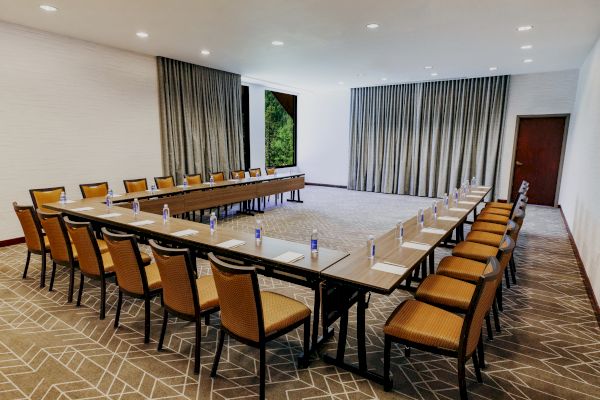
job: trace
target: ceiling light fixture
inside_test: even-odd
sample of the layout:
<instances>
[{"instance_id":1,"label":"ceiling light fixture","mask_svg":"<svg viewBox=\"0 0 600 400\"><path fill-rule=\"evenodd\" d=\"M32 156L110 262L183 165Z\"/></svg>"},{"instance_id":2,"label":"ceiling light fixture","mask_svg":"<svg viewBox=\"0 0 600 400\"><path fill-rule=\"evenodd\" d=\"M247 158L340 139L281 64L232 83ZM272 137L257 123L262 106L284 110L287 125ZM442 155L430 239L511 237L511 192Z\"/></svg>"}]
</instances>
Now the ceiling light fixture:
<instances>
[{"instance_id":1,"label":"ceiling light fixture","mask_svg":"<svg viewBox=\"0 0 600 400\"><path fill-rule=\"evenodd\" d=\"M523 62L526 63L532 63L533 61L533 59L524 59Z\"/></svg>"},{"instance_id":2,"label":"ceiling light fixture","mask_svg":"<svg viewBox=\"0 0 600 400\"><path fill-rule=\"evenodd\" d=\"M375 23L370 23L366 25L367 28L372 30L375 29L379 28L379 24Z\"/></svg>"},{"instance_id":3,"label":"ceiling light fixture","mask_svg":"<svg viewBox=\"0 0 600 400\"><path fill-rule=\"evenodd\" d=\"M383 81L387 81L387 78L384 77L380 79Z\"/></svg>"},{"instance_id":4,"label":"ceiling light fixture","mask_svg":"<svg viewBox=\"0 0 600 400\"><path fill-rule=\"evenodd\" d=\"M533 46L530 44L526 44L528 45L522 45L520 48L523 50L527 50L532 49Z\"/></svg>"},{"instance_id":5,"label":"ceiling light fixture","mask_svg":"<svg viewBox=\"0 0 600 400\"><path fill-rule=\"evenodd\" d=\"M498 68L494 66L488 68L490 69L488 70L492 71L496 71Z\"/></svg>"},{"instance_id":6,"label":"ceiling light fixture","mask_svg":"<svg viewBox=\"0 0 600 400\"><path fill-rule=\"evenodd\" d=\"M140 31L136 33L136 37L137 36L140 38L148 38L149 36L148 32Z\"/></svg>"},{"instance_id":7,"label":"ceiling light fixture","mask_svg":"<svg viewBox=\"0 0 600 400\"><path fill-rule=\"evenodd\" d=\"M205 56L210 55L210 51L205 49L203 50L201 50L201 54Z\"/></svg>"},{"instance_id":8,"label":"ceiling light fixture","mask_svg":"<svg viewBox=\"0 0 600 400\"><path fill-rule=\"evenodd\" d=\"M432 66L425 66L424 69L429 70L433 68Z\"/></svg>"},{"instance_id":9,"label":"ceiling light fixture","mask_svg":"<svg viewBox=\"0 0 600 400\"><path fill-rule=\"evenodd\" d=\"M343 81L339 81L338 84L339 85L344 85L344 82Z\"/></svg>"},{"instance_id":10,"label":"ceiling light fixture","mask_svg":"<svg viewBox=\"0 0 600 400\"><path fill-rule=\"evenodd\" d=\"M516 29L520 32L522 32L529 31L533 29L533 26L529 25L524 25L526 26L521 26Z\"/></svg>"},{"instance_id":11,"label":"ceiling light fixture","mask_svg":"<svg viewBox=\"0 0 600 400\"><path fill-rule=\"evenodd\" d=\"M56 12L58 9L56 7L49 5L41 5L38 7L43 10L49 12Z\"/></svg>"},{"instance_id":12,"label":"ceiling light fixture","mask_svg":"<svg viewBox=\"0 0 600 400\"><path fill-rule=\"evenodd\" d=\"M285 42L276 40L274 41L273 41L270 43L274 46L283 46Z\"/></svg>"},{"instance_id":13,"label":"ceiling light fixture","mask_svg":"<svg viewBox=\"0 0 600 400\"><path fill-rule=\"evenodd\" d=\"M433 77L438 76L438 73L436 72L432 72L431 75Z\"/></svg>"}]
</instances>

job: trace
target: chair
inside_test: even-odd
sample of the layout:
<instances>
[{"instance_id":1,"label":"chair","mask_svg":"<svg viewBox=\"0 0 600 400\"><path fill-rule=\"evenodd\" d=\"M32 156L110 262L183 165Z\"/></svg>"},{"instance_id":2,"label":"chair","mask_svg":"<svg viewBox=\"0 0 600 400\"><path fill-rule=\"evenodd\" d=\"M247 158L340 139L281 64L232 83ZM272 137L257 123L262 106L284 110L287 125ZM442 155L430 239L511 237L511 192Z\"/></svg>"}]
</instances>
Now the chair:
<instances>
[{"instance_id":1,"label":"chair","mask_svg":"<svg viewBox=\"0 0 600 400\"><path fill-rule=\"evenodd\" d=\"M38 218L33 206L21 206L14 202L13 203L13 207L23 230L24 235L27 248L27 254L25 266L22 278L25 279L27 275L31 254L37 254L41 256L41 267L40 286L41 288L45 287L46 261L46 254L50 253L50 244L47 237L44 234Z\"/></svg>"},{"instance_id":2,"label":"chair","mask_svg":"<svg viewBox=\"0 0 600 400\"><path fill-rule=\"evenodd\" d=\"M218 296L213 277L209 276L198 277L196 266L196 259L190 249L171 249L160 246L153 240L149 241L160 275L163 289L162 300L164 311L163 323L157 351L162 350L168 322L169 313L178 318L195 322L196 330L194 371L198 375L200 367L201 335L201 317L205 317L206 326L209 322L210 314L217 312L219 308Z\"/></svg>"},{"instance_id":3,"label":"chair","mask_svg":"<svg viewBox=\"0 0 600 400\"><path fill-rule=\"evenodd\" d=\"M158 189L162 189L171 188L175 187L175 181L173 177L174 176L164 176L162 177L156 177L154 178L156 186Z\"/></svg>"},{"instance_id":4,"label":"chair","mask_svg":"<svg viewBox=\"0 0 600 400\"><path fill-rule=\"evenodd\" d=\"M266 175L270 176L271 175L276 175L276 168L274 167L265 167ZM280 197L281 200L280 200L283 205L283 193L279 194L275 194L275 203L276 205L278 201L278 197ZM268 198L270 201L270 196Z\"/></svg>"},{"instance_id":5,"label":"chair","mask_svg":"<svg viewBox=\"0 0 600 400\"><path fill-rule=\"evenodd\" d=\"M239 267L228 264L216 258L211 252L208 256L210 262L219 299L221 311L221 325L215 357L211 373L212 378L216 376L225 336L228 335L243 343L260 349L260 388L259 395L260 399L265 399L265 349L266 343L304 324L304 361L300 362L305 366L310 348L310 320L311 312L309 308L297 301L273 292L260 291L256 271L251 267Z\"/></svg>"},{"instance_id":6,"label":"chair","mask_svg":"<svg viewBox=\"0 0 600 400\"><path fill-rule=\"evenodd\" d=\"M245 171L243 170L234 170L236 171L231 171L230 176L231 174L231 179L245 179Z\"/></svg>"},{"instance_id":7,"label":"chair","mask_svg":"<svg viewBox=\"0 0 600 400\"><path fill-rule=\"evenodd\" d=\"M523 180L518 191L516 195L516 197L512 203L508 202L507 203L497 202L488 202L485 207L490 207L504 209L512 210L522 194L526 193L529 188L529 182Z\"/></svg>"},{"instance_id":8,"label":"chair","mask_svg":"<svg viewBox=\"0 0 600 400\"><path fill-rule=\"evenodd\" d=\"M460 316L448 311L417 300L406 300L400 304L388 319L384 327L384 389L389 392L392 388L392 383L389 377L392 342L401 343L408 347L443 355L457 358L458 380L461 399L467 399L467 394L465 374L465 365L468 359L472 357L478 382L483 382L476 350L481 339L481 330L484 317L491 306L493 301L498 277L500 273L498 261L493 257L487 261L484 274L478 278L473 294L464 317Z\"/></svg>"},{"instance_id":9,"label":"chair","mask_svg":"<svg viewBox=\"0 0 600 400\"><path fill-rule=\"evenodd\" d=\"M118 234L109 232L106 228L102 228L102 234L105 239L114 264L114 269L119 289L118 300L114 327L118 329L123 296L124 293L131 297L135 298L144 299L145 315L144 343L149 343L150 333L150 301L155 297L161 294L162 290L162 284L157 264L151 263L148 256L145 260L138 247L136 239L134 235L126 234Z\"/></svg>"},{"instance_id":10,"label":"chair","mask_svg":"<svg viewBox=\"0 0 600 400\"><path fill-rule=\"evenodd\" d=\"M202 175L200 174L194 174L192 175L186 175L187 181L188 181L188 185L197 185L202 184Z\"/></svg>"},{"instance_id":11,"label":"chair","mask_svg":"<svg viewBox=\"0 0 600 400\"><path fill-rule=\"evenodd\" d=\"M261 169L259 168L253 168L249 170L249 176L252 177L260 177L261 175Z\"/></svg>"},{"instance_id":12,"label":"chair","mask_svg":"<svg viewBox=\"0 0 600 400\"><path fill-rule=\"evenodd\" d=\"M214 182L220 182L225 180L224 173L222 172L214 172L210 174L213 179Z\"/></svg>"},{"instance_id":13,"label":"chair","mask_svg":"<svg viewBox=\"0 0 600 400\"><path fill-rule=\"evenodd\" d=\"M61 193L66 191L63 185L59 187L57 187L34 189L29 190L31 198L33 203L34 209L42 209L42 211L51 212L56 212L52 210L48 209L42 206L48 203L58 202L60 199Z\"/></svg>"},{"instance_id":14,"label":"chair","mask_svg":"<svg viewBox=\"0 0 600 400\"><path fill-rule=\"evenodd\" d=\"M127 193L144 191L148 189L147 185L147 181L146 178L142 178L138 179L126 180L123 181L125 189Z\"/></svg>"},{"instance_id":15,"label":"chair","mask_svg":"<svg viewBox=\"0 0 600 400\"><path fill-rule=\"evenodd\" d=\"M79 185L83 198L102 197L106 197L109 191L109 187L107 182L100 182L96 183L81 184Z\"/></svg>"},{"instance_id":16,"label":"chair","mask_svg":"<svg viewBox=\"0 0 600 400\"><path fill-rule=\"evenodd\" d=\"M80 283L78 296L76 305L80 307L84 284L84 277L100 281L100 318L102 321L105 317L106 289L106 279L114 276L114 265L111 256L109 252L101 253L90 222L75 222L64 216L64 221L77 253L78 262L80 270Z\"/></svg>"}]
</instances>

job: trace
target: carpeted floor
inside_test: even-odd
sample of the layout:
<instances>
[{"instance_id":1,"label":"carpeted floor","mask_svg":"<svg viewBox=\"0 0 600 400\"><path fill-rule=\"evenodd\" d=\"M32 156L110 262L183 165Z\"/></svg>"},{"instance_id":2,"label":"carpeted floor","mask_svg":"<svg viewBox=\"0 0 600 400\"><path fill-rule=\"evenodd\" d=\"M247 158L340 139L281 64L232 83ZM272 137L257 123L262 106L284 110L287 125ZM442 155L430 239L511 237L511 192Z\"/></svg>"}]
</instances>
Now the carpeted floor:
<instances>
[{"instance_id":1,"label":"carpeted floor","mask_svg":"<svg viewBox=\"0 0 600 400\"><path fill-rule=\"evenodd\" d=\"M54 293L39 287L40 258L34 255L27 280L21 280L26 248L22 245L0 248L0 399L34 398L43 399L109 398L114 399L183 398L225 399L258 397L257 351L234 341L226 341L217 379L209 377L215 346L218 317L213 317L211 326L202 328L202 368L199 376L193 374L193 326L183 321L172 320L168 329L164 352L155 349L162 315L159 300L153 303L152 342L143 345L143 310L141 301L125 300L119 329L113 328L116 287L110 283L106 319L98 320L99 291L95 286L87 285L81 308L66 303L67 271L59 269ZM600 331L582 281L563 221L557 209L530 206L516 252L518 285L505 290L505 304L501 319L503 331L485 344L487 367L483 372L484 384L476 383L470 364L467 373L469 396L473 399L577 399L600 398ZM393 348L394 393L385 393L379 385L331 366L315 357L308 369L296 369L295 359L301 348L302 333L301 329L271 343L267 351L267 399L452 399L458 397L455 361L413 350L411 358L407 360L397 346ZM268 210L262 217L266 235L290 240L307 242L313 227L319 230L321 246L350 251L364 244L368 234L379 234L393 227L397 220L412 216L418 208L430 205L432 199L357 192L328 188L308 187L302 193L304 204L286 203L275 208L272 200ZM383 343L382 326L389 314L409 294L398 290L390 297L373 295L367 314L368 361L371 368L381 371ZM312 307L312 291L269 278L260 278L261 287L289 295ZM240 216L221 222L221 226L241 230L253 230L254 217ZM355 328L351 317L347 358L355 355ZM210 273L205 260L198 260L202 274ZM322 350L333 352L336 344L333 338ZM436 250L436 259L448 254L448 250Z\"/></svg>"}]
</instances>

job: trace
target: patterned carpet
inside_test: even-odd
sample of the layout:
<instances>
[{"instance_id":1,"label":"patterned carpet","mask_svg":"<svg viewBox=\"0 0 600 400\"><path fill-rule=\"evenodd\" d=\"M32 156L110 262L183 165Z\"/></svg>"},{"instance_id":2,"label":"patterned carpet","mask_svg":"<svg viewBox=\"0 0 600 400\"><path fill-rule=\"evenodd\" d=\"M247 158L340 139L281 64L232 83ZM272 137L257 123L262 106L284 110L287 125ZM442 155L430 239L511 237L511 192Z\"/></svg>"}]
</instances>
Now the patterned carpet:
<instances>
[{"instance_id":1,"label":"patterned carpet","mask_svg":"<svg viewBox=\"0 0 600 400\"><path fill-rule=\"evenodd\" d=\"M137 399L195 398L212 399L256 398L258 390L258 351L232 340L226 342L217 379L209 377L215 346L218 317L212 317L212 326L202 328L201 374L193 375L193 326L186 322L171 320L163 352L156 351L162 312L158 300L153 303L152 342L143 345L143 310L141 301L125 300L119 329L113 329L116 299L115 285L109 284L106 320L98 320L99 289L87 284L81 308L66 304L67 272L59 267L54 293L39 288L40 257L33 256L28 279L21 279L26 250L23 245L0 248L0 399L80 399L84 398ZM483 373L484 384L477 383L469 362L467 373L469 396L473 399L577 399L600 398L600 331L587 295L558 209L530 206L516 254L518 285L505 290L504 312L501 316L503 331L485 344L487 367ZM271 343L267 350L267 399L458 399L455 361L414 350L410 359L405 358L399 348L393 347L394 393L385 393L381 386L331 366L315 357L308 369L296 369L295 359L301 350L302 329ZM307 243L312 228L319 229L321 246L345 250L363 245L368 234L378 234L391 228L397 220L412 216L418 208L428 206L432 199L356 192L329 188L309 187L302 193L304 204L287 203L274 208L273 199L262 217L266 235ZM383 343L382 325L394 308L410 294L398 290L390 297L373 295L367 314L368 361L371 368L381 372ZM312 307L312 291L270 278L260 278L261 287L294 297ZM220 223L232 229L252 230L254 217L239 216ZM347 358L355 358L355 326L352 314ZM322 349L333 353L337 342L333 339ZM207 263L200 259L201 274L210 272ZM436 259L448 254L448 250L437 250Z\"/></svg>"}]
</instances>

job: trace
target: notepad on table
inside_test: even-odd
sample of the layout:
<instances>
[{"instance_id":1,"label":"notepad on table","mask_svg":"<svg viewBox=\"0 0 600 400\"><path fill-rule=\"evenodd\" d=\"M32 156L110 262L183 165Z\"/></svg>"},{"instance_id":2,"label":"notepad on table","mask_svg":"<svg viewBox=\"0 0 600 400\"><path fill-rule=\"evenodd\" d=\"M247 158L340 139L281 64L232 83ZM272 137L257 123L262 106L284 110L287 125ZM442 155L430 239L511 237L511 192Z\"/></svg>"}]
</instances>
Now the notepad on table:
<instances>
[{"instance_id":1,"label":"notepad on table","mask_svg":"<svg viewBox=\"0 0 600 400\"><path fill-rule=\"evenodd\" d=\"M247 242L243 241L234 239L233 239L217 244L218 247L220 247L228 249L238 247L243 245Z\"/></svg>"},{"instance_id":2,"label":"notepad on table","mask_svg":"<svg viewBox=\"0 0 600 400\"><path fill-rule=\"evenodd\" d=\"M80 208L75 208L70 211L77 211L75 212L83 211L87 211L92 210L95 208L93 207L78 207Z\"/></svg>"},{"instance_id":3,"label":"notepad on table","mask_svg":"<svg viewBox=\"0 0 600 400\"><path fill-rule=\"evenodd\" d=\"M467 201L461 201L458 203L462 204L466 204L473 205L477 204L477 202Z\"/></svg>"},{"instance_id":4,"label":"notepad on table","mask_svg":"<svg viewBox=\"0 0 600 400\"><path fill-rule=\"evenodd\" d=\"M411 241L407 242L402 243L402 247L407 248L424 251L426 251L430 250L431 246L423 243L409 242Z\"/></svg>"},{"instance_id":5,"label":"notepad on table","mask_svg":"<svg viewBox=\"0 0 600 400\"><path fill-rule=\"evenodd\" d=\"M160 191L160 189L156 189L152 190L153 189L147 189L146 192L151 193L156 193Z\"/></svg>"},{"instance_id":6,"label":"notepad on table","mask_svg":"<svg viewBox=\"0 0 600 400\"><path fill-rule=\"evenodd\" d=\"M437 218L439 219L437 220L445 221L459 222L459 218L458 217L450 216L442 216Z\"/></svg>"},{"instance_id":7,"label":"notepad on table","mask_svg":"<svg viewBox=\"0 0 600 400\"><path fill-rule=\"evenodd\" d=\"M110 213L106 214L98 215L98 217L103 218L112 218L117 217L123 215L119 213Z\"/></svg>"},{"instance_id":8,"label":"notepad on table","mask_svg":"<svg viewBox=\"0 0 600 400\"><path fill-rule=\"evenodd\" d=\"M198 231L193 229L187 229L179 231L178 231L171 233L173 235L179 237L189 236L194 235L198 233Z\"/></svg>"},{"instance_id":9,"label":"notepad on table","mask_svg":"<svg viewBox=\"0 0 600 400\"><path fill-rule=\"evenodd\" d=\"M461 212L466 212L470 211L469 209L453 207L448 210L452 211Z\"/></svg>"},{"instance_id":10,"label":"notepad on table","mask_svg":"<svg viewBox=\"0 0 600 400\"><path fill-rule=\"evenodd\" d=\"M481 197L477 195L468 195L465 197L470 198L474 198L478 199Z\"/></svg>"},{"instance_id":11,"label":"notepad on table","mask_svg":"<svg viewBox=\"0 0 600 400\"><path fill-rule=\"evenodd\" d=\"M142 226L147 225L154 224L154 221L150 220L139 220L141 221L136 221L129 223L129 225L136 226Z\"/></svg>"},{"instance_id":12,"label":"notepad on table","mask_svg":"<svg viewBox=\"0 0 600 400\"><path fill-rule=\"evenodd\" d=\"M75 201L73 200L65 200L64 203L67 204L75 203Z\"/></svg>"},{"instance_id":13,"label":"notepad on table","mask_svg":"<svg viewBox=\"0 0 600 400\"><path fill-rule=\"evenodd\" d=\"M488 186L479 186L478 189L483 190L488 190L492 187Z\"/></svg>"},{"instance_id":14,"label":"notepad on table","mask_svg":"<svg viewBox=\"0 0 600 400\"><path fill-rule=\"evenodd\" d=\"M124 196L121 194L113 194L112 196L113 198L118 197Z\"/></svg>"},{"instance_id":15,"label":"notepad on table","mask_svg":"<svg viewBox=\"0 0 600 400\"><path fill-rule=\"evenodd\" d=\"M300 260L304 258L304 255L296 252L288 251L274 258L275 262L276 261L287 263L292 263Z\"/></svg>"},{"instance_id":16,"label":"notepad on table","mask_svg":"<svg viewBox=\"0 0 600 400\"><path fill-rule=\"evenodd\" d=\"M398 264L394 264L389 262L378 262L380 263L375 263L371 268L375 270L391 273L399 275L403 275L409 270L406 267Z\"/></svg>"},{"instance_id":17,"label":"notepad on table","mask_svg":"<svg viewBox=\"0 0 600 400\"><path fill-rule=\"evenodd\" d=\"M421 232L426 233L442 235L446 234L447 232L446 230L437 228L432 228L428 227L421 230Z\"/></svg>"},{"instance_id":18,"label":"notepad on table","mask_svg":"<svg viewBox=\"0 0 600 400\"><path fill-rule=\"evenodd\" d=\"M488 192L486 191L476 191L474 189L471 193L481 194L485 194Z\"/></svg>"}]
</instances>

